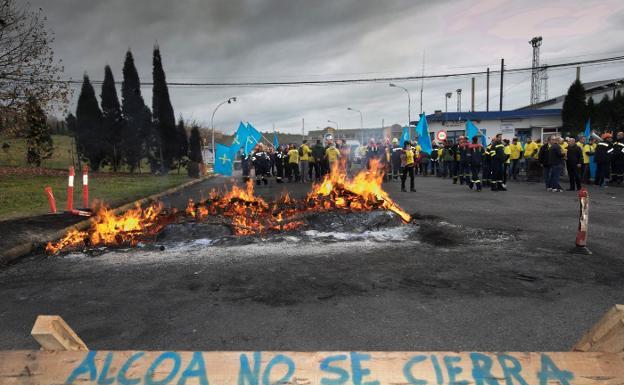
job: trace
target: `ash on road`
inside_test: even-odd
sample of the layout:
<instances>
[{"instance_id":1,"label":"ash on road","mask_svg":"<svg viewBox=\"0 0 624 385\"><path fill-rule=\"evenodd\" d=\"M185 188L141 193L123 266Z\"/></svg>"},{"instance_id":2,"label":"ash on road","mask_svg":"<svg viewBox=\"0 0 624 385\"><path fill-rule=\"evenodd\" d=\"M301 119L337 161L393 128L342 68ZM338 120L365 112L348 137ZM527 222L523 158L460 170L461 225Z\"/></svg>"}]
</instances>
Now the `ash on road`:
<instances>
[{"instance_id":1,"label":"ash on road","mask_svg":"<svg viewBox=\"0 0 624 385\"><path fill-rule=\"evenodd\" d=\"M178 225L167 229L155 244L134 249L101 251L53 256L34 255L0 271L0 349L37 348L29 333L37 314L60 314L92 349L267 350L567 350L613 303L624 303L624 266L622 230L624 223L624 189L590 190L590 246L594 255L571 254L578 218L577 195L546 193L540 184L511 183L509 193L471 192L464 186L452 186L448 180L418 178L417 193L400 193L396 182L384 186L405 210L415 215L415 224L402 225L387 213L327 214L311 219L306 231L260 237L234 238L218 227ZM188 198L200 199L212 188L225 184L225 179L215 178L167 200L167 204L183 208ZM274 185L256 192L267 198L278 196L286 187L294 197L306 194L307 185Z\"/></svg>"}]
</instances>

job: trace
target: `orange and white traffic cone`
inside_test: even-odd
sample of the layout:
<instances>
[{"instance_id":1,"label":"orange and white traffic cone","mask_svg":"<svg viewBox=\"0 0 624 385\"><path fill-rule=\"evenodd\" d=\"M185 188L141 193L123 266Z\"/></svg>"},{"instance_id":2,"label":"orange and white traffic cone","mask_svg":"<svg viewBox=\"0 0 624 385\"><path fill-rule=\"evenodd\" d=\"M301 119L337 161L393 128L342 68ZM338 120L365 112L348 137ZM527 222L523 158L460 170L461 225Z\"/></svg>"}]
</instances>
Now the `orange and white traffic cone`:
<instances>
[{"instance_id":1,"label":"orange and white traffic cone","mask_svg":"<svg viewBox=\"0 0 624 385\"><path fill-rule=\"evenodd\" d=\"M84 165L83 168L83 177L82 181L83 185L82 190L82 202L84 210L89 208L89 199L88 178L88 166Z\"/></svg>"},{"instance_id":2,"label":"orange and white traffic cone","mask_svg":"<svg viewBox=\"0 0 624 385\"><path fill-rule=\"evenodd\" d=\"M70 212L73 210L73 203L74 185L74 181L75 173L74 166L70 166L69 169L68 183L67 190L67 211Z\"/></svg>"},{"instance_id":3,"label":"orange and white traffic cone","mask_svg":"<svg viewBox=\"0 0 624 385\"><path fill-rule=\"evenodd\" d=\"M50 208L50 212L55 215L57 212L56 204L52 189L49 185L45 189L46 196L48 200Z\"/></svg>"}]
</instances>

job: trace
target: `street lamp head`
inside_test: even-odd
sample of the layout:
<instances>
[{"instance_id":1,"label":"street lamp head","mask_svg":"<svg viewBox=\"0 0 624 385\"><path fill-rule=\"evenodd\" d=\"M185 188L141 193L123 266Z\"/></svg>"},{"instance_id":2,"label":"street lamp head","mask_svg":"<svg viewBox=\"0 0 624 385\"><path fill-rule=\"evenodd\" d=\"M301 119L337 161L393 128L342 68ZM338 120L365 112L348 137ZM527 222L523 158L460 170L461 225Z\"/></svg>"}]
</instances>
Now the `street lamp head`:
<instances>
[{"instance_id":1,"label":"street lamp head","mask_svg":"<svg viewBox=\"0 0 624 385\"><path fill-rule=\"evenodd\" d=\"M451 98L452 96L452 92L447 92L446 94L446 98Z\"/></svg>"},{"instance_id":2,"label":"street lamp head","mask_svg":"<svg viewBox=\"0 0 624 385\"><path fill-rule=\"evenodd\" d=\"M349 107L346 109L351 111L354 110L350 107Z\"/></svg>"},{"instance_id":3,"label":"street lamp head","mask_svg":"<svg viewBox=\"0 0 624 385\"><path fill-rule=\"evenodd\" d=\"M235 102L237 101L237 97L232 97L228 99L228 104L232 104L230 103Z\"/></svg>"},{"instance_id":4,"label":"street lamp head","mask_svg":"<svg viewBox=\"0 0 624 385\"><path fill-rule=\"evenodd\" d=\"M389 86L392 87L397 87L396 84L392 83L389 83Z\"/></svg>"}]
</instances>

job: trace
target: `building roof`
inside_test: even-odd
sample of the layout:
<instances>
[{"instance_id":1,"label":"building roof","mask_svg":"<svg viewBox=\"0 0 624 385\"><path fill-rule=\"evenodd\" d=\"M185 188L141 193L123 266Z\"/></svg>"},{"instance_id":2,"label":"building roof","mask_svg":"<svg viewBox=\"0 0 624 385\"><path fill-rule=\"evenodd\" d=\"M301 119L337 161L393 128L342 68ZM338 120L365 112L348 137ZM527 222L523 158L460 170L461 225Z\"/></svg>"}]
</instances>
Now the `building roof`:
<instances>
[{"instance_id":1,"label":"building roof","mask_svg":"<svg viewBox=\"0 0 624 385\"><path fill-rule=\"evenodd\" d=\"M463 121L470 120L475 121L492 120L515 119L546 116L556 116L561 114L561 109L527 109L525 110L497 111L486 111L438 113L427 115L427 121ZM412 122L412 124L417 124L417 122Z\"/></svg>"},{"instance_id":2,"label":"building roof","mask_svg":"<svg viewBox=\"0 0 624 385\"><path fill-rule=\"evenodd\" d=\"M602 90L622 86L624 83L624 78L618 78L606 80L583 83L583 86L587 94L591 94ZM564 102L566 94L564 94L535 104L522 107L519 109L529 109L542 108L546 106Z\"/></svg>"}]
</instances>

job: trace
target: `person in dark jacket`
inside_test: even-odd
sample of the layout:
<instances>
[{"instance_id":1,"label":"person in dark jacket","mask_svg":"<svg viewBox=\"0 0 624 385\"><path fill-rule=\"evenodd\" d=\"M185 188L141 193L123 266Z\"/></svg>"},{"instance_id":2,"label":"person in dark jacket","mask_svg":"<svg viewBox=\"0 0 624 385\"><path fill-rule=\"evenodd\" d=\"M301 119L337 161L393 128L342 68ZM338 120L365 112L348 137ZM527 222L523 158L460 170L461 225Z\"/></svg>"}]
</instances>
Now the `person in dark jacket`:
<instances>
[{"instance_id":1,"label":"person in dark jacket","mask_svg":"<svg viewBox=\"0 0 624 385\"><path fill-rule=\"evenodd\" d=\"M469 149L470 144L467 137L461 136L459 139L458 149L459 153L459 172L458 170L460 185L466 184L468 185L471 174L470 167L470 162L467 157L468 147Z\"/></svg>"},{"instance_id":2,"label":"person in dark jacket","mask_svg":"<svg viewBox=\"0 0 624 385\"><path fill-rule=\"evenodd\" d=\"M549 186L551 169L549 163L548 152L551 145L551 138L547 139L544 144L541 146L538 153L538 160L543 169L543 174L545 186L548 190Z\"/></svg>"},{"instance_id":3,"label":"person in dark jacket","mask_svg":"<svg viewBox=\"0 0 624 385\"><path fill-rule=\"evenodd\" d=\"M366 156L366 164L367 170L370 170L370 166L372 161L377 159L381 156L380 149L376 142L374 138L371 138L368 147L367 145Z\"/></svg>"},{"instance_id":4,"label":"person in dark jacket","mask_svg":"<svg viewBox=\"0 0 624 385\"><path fill-rule=\"evenodd\" d=\"M610 171L610 164L612 156L614 151L613 147L611 143L612 139L612 135L610 133L606 133L601 136L602 141L597 144L594 157L597 166L596 171L595 180L595 184L601 187L605 187L605 179L609 177Z\"/></svg>"},{"instance_id":5,"label":"person in dark jacket","mask_svg":"<svg viewBox=\"0 0 624 385\"><path fill-rule=\"evenodd\" d=\"M255 170L256 180L256 184L259 185L264 182L264 185L268 185L267 177L270 176L270 169L271 163L270 156L265 149L263 144L258 144L254 153L251 158Z\"/></svg>"},{"instance_id":6,"label":"person in dark jacket","mask_svg":"<svg viewBox=\"0 0 624 385\"><path fill-rule=\"evenodd\" d=\"M563 141L561 137L552 137L550 146L548 150L548 161L550 168L550 176L548 186L548 191L557 192L562 192L563 190L560 185L559 182L563 165L564 154L561 145L562 141Z\"/></svg>"},{"instance_id":7,"label":"person in dark jacket","mask_svg":"<svg viewBox=\"0 0 624 385\"><path fill-rule=\"evenodd\" d=\"M612 175L611 182L620 185L624 180L624 132L618 132L616 135L616 140L613 146Z\"/></svg>"},{"instance_id":8,"label":"person in dark jacket","mask_svg":"<svg viewBox=\"0 0 624 385\"><path fill-rule=\"evenodd\" d=\"M251 157L250 154L246 154L242 151L240 155L241 160L241 164L243 181L245 183L249 180L250 176L251 161Z\"/></svg>"},{"instance_id":9,"label":"person in dark jacket","mask_svg":"<svg viewBox=\"0 0 624 385\"><path fill-rule=\"evenodd\" d=\"M570 188L567 190L569 191L581 190L581 176L580 172L583 164L583 153L581 147L577 145L574 138L569 138L566 156L566 166L569 178Z\"/></svg>"},{"instance_id":10,"label":"person in dark jacket","mask_svg":"<svg viewBox=\"0 0 624 385\"><path fill-rule=\"evenodd\" d=\"M279 183L283 183L284 171L284 161L283 146L280 145L276 150L273 155L273 161L276 171L275 175L276 177L276 182Z\"/></svg>"},{"instance_id":11,"label":"person in dark jacket","mask_svg":"<svg viewBox=\"0 0 624 385\"><path fill-rule=\"evenodd\" d=\"M317 140L315 145L312 148L312 157L314 160L313 166L314 172L314 177L316 181L321 181L321 176L325 174L324 168L325 148L322 144L321 140Z\"/></svg>"},{"instance_id":12,"label":"person in dark jacket","mask_svg":"<svg viewBox=\"0 0 624 385\"><path fill-rule=\"evenodd\" d=\"M392 179L398 180L401 173L401 156L403 149L399 145L399 140L395 137L392 142L393 146L391 152Z\"/></svg>"},{"instance_id":13,"label":"person in dark jacket","mask_svg":"<svg viewBox=\"0 0 624 385\"><path fill-rule=\"evenodd\" d=\"M477 192L482 190L482 185L480 177L481 171L481 166L483 161L484 153L485 152L483 146L479 142L479 136L474 136L470 145L469 145L466 153L467 161L470 167L471 175L468 185L471 190L475 187Z\"/></svg>"},{"instance_id":14,"label":"person in dark jacket","mask_svg":"<svg viewBox=\"0 0 624 385\"><path fill-rule=\"evenodd\" d=\"M503 177L504 167L506 156L501 134L497 134L493 140L493 148L490 152L490 163L492 171L492 176L491 187L492 191L507 191L506 187L503 184Z\"/></svg>"}]
</instances>

